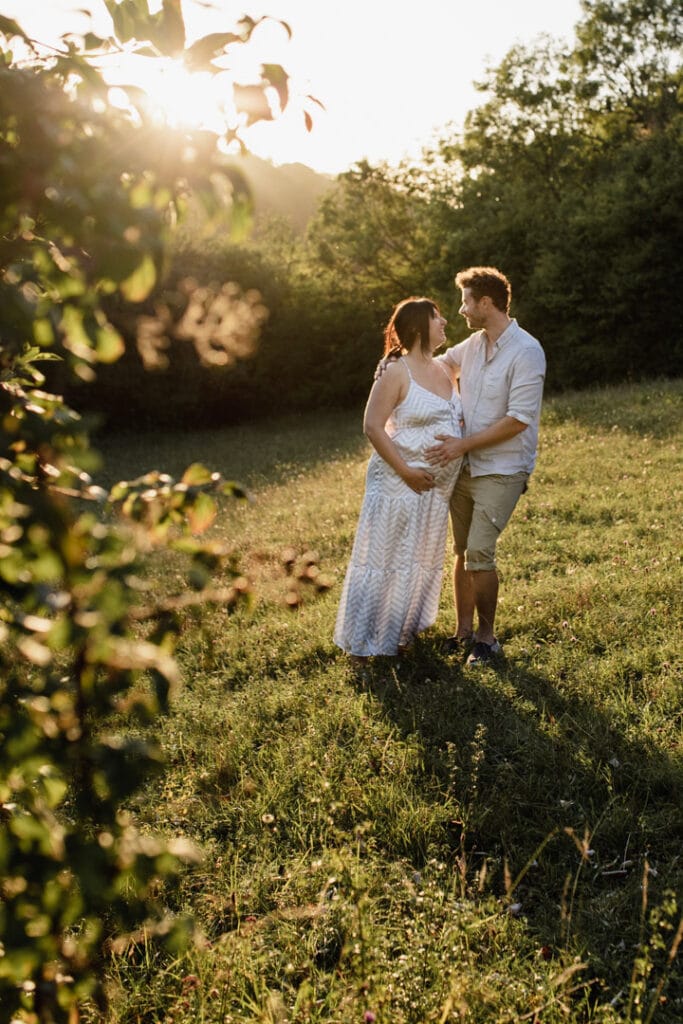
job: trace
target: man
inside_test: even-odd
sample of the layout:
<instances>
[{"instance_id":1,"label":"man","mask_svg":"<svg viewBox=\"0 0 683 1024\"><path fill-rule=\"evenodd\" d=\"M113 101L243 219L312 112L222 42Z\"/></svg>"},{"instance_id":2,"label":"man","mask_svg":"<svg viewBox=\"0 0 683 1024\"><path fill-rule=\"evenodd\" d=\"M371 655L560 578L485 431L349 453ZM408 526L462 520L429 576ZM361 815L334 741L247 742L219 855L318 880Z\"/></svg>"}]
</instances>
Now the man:
<instances>
[{"instance_id":1,"label":"man","mask_svg":"<svg viewBox=\"0 0 683 1024\"><path fill-rule=\"evenodd\" d=\"M509 519L535 465L539 423L546 363L541 345L509 316L511 289L508 279L493 267L473 267L459 272L454 280L463 297L459 312L476 332L438 358L459 376L465 426L463 439L437 434L438 444L427 450L427 460L436 467L464 455L463 467L451 497L451 517L455 543L454 594L457 624L455 635L447 641L449 651L469 651L468 667L488 663L503 652L494 632L499 583L495 558L497 539ZM474 611L477 615L477 628L474 632Z\"/></svg>"}]
</instances>

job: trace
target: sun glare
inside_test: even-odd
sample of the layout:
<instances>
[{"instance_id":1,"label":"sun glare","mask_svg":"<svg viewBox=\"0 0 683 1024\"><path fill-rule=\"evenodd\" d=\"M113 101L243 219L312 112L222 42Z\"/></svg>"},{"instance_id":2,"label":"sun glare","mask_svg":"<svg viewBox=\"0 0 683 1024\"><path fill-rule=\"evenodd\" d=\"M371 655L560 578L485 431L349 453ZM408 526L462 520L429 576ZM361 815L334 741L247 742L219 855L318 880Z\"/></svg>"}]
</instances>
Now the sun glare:
<instances>
[{"instance_id":1,"label":"sun glare","mask_svg":"<svg viewBox=\"0 0 683 1024\"><path fill-rule=\"evenodd\" d=\"M279 96L275 88L267 88L265 94L274 119L249 125L247 114L236 112L233 97L233 84L237 81L254 81L249 67L221 71L214 75L202 72L190 72L181 61L161 58L151 59L127 54L115 67L107 69L106 76L109 83L109 103L122 109L130 109L133 105L127 89L131 87L143 95L142 103L137 99L135 105L144 109L147 117L160 126L175 130L203 129L223 137L228 130L235 129L252 152L280 162L301 160L310 142L301 107L296 97L283 112L280 108ZM228 143L226 151L233 152L234 143Z\"/></svg>"},{"instance_id":2,"label":"sun glare","mask_svg":"<svg viewBox=\"0 0 683 1024\"><path fill-rule=\"evenodd\" d=\"M239 47L214 65L221 69L215 73L190 71L181 60L160 57L152 58L132 53L118 54L116 62L108 67L104 64L105 76L112 89L111 102L121 106L129 105L123 96L127 85L144 92L146 113L158 123L174 129L201 128L221 134L229 128L245 129L246 116L237 114L234 103L233 84L238 83L246 85L260 80L260 70L265 54L271 54L276 43L282 46L283 28L277 23L264 22L257 30L249 46ZM278 120L281 113L276 89L267 88L266 96L274 118Z\"/></svg>"},{"instance_id":3,"label":"sun glare","mask_svg":"<svg viewBox=\"0 0 683 1024\"><path fill-rule=\"evenodd\" d=\"M120 85L134 84L145 96L144 105L149 116L158 123L173 128L203 128L218 132L224 130L230 118L229 100L230 96L230 83L226 82L224 76L198 72L191 73L179 61L160 59L153 61L140 59L129 67L128 81L124 83L124 75L117 75ZM124 103L122 91L114 87L111 99L119 105Z\"/></svg>"}]
</instances>

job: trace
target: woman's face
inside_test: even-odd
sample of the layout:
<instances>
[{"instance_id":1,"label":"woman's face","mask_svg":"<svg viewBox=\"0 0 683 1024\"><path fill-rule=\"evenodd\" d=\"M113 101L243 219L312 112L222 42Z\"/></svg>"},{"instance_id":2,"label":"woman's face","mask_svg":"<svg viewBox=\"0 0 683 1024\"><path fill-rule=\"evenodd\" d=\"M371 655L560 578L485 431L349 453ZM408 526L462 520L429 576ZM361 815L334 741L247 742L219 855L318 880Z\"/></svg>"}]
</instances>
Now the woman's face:
<instances>
[{"instance_id":1,"label":"woman's face","mask_svg":"<svg viewBox=\"0 0 683 1024\"><path fill-rule=\"evenodd\" d=\"M436 311L430 321L429 330L430 349L433 352L446 342L445 327L448 321Z\"/></svg>"}]
</instances>

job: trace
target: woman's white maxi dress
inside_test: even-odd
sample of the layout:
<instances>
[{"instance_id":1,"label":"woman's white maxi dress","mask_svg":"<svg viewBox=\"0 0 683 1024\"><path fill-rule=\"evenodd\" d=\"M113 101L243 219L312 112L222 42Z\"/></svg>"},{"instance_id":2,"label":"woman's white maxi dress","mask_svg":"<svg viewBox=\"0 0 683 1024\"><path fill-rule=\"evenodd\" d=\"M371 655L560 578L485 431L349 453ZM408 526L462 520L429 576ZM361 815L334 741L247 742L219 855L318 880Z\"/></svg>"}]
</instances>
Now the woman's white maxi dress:
<instances>
[{"instance_id":1,"label":"woman's white maxi dress","mask_svg":"<svg viewBox=\"0 0 683 1024\"><path fill-rule=\"evenodd\" d=\"M462 437L462 406L456 390L448 400L418 384L408 370L410 382L406 397L394 410L385 428L405 461L411 466L430 469L436 480L434 488L420 494L413 491L376 451L372 453L367 468L365 493L350 562L344 582L333 641L346 652L357 656L396 655L399 647L407 646L415 635L433 624L438 612L448 526L449 500L462 460L458 459L439 469L429 465L424 456L425 449L433 445L437 434Z\"/></svg>"}]
</instances>

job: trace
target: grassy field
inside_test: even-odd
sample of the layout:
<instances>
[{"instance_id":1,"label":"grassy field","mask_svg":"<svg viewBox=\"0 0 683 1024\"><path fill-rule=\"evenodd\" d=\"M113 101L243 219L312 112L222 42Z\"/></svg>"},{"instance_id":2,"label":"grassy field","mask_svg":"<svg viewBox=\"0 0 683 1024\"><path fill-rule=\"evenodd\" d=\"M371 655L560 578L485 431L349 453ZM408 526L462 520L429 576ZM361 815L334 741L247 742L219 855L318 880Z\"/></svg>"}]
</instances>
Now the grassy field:
<instances>
[{"instance_id":1,"label":"grassy field","mask_svg":"<svg viewBox=\"0 0 683 1024\"><path fill-rule=\"evenodd\" d=\"M674 953L681 938L683 815L681 645L683 641L681 552L683 381L562 395L546 401L538 469L500 544L501 597L498 630L507 655L501 668L466 672L439 644L453 630L450 589L445 579L439 621L404 660L378 659L365 678L359 678L331 639L340 585L354 534L368 450L360 431L360 414L326 414L203 433L103 439L110 481L157 467L175 473L197 459L248 484L255 501L226 506L212 532L235 547L257 595L250 610L189 613L180 653L185 682L171 717L156 726L168 760L166 772L141 796L133 813L151 830L192 837L204 849L204 862L187 874L168 904L195 917L198 941L176 959L148 944L135 945L111 963L110 982L114 1024L231 1024L235 1022L412 1022L681 1022L683 987ZM289 608L284 599L291 586L281 553L314 551L333 587L319 596L303 582L301 603ZM156 581L160 591L179 583L170 561Z\"/></svg>"}]
</instances>

